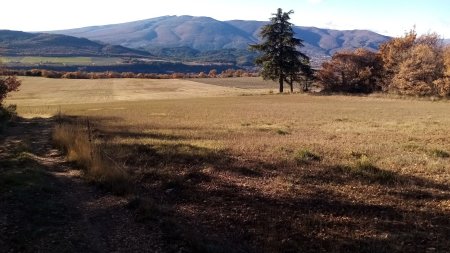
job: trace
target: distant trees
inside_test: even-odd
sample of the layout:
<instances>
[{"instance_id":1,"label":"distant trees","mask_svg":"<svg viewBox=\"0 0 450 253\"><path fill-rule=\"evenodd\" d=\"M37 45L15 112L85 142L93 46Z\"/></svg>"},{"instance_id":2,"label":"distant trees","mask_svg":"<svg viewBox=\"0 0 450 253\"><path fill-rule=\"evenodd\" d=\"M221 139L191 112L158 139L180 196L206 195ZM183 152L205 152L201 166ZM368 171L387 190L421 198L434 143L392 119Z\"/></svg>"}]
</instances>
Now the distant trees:
<instances>
[{"instance_id":1,"label":"distant trees","mask_svg":"<svg viewBox=\"0 0 450 253\"><path fill-rule=\"evenodd\" d=\"M119 72L108 71L104 72L96 72L74 71L72 72L36 69L26 70L22 70L0 69L0 75L9 75L26 76L71 79L98 79L121 78L157 79L173 79L196 78L223 78L246 77L259 77L259 73L252 71L248 71L240 69L227 69L218 74L217 70L213 69L208 73L204 72L196 73L184 73L176 72L169 74L145 73Z\"/></svg>"},{"instance_id":2,"label":"distant trees","mask_svg":"<svg viewBox=\"0 0 450 253\"><path fill-rule=\"evenodd\" d=\"M317 72L316 76L325 91L357 93L368 93L376 91L382 91L407 95L433 96L450 96L450 47L443 47L441 38L433 33L419 36L413 29L402 37L393 39L381 45L379 52L373 52L363 49L352 51L337 52L331 60L323 63L322 69Z\"/></svg>"},{"instance_id":3,"label":"distant trees","mask_svg":"<svg viewBox=\"0 0 450 253\"><path fill-rule=\"evenodd\" d=\"M262 67L261 75L265 80L269 79L274 81L278 81L279 85L279 92L282 93L284 89L284 82L287 82L290 86L291 93L293 89L294 82L299 81L302 73L303 72L307 73L309 69L309 58L304 54L298 51L296 48L303 47L302 40L294 37L293 24L289 22L291 16L288 16L294 12L292 10L284 13L280 7L270 20L270 23L262 27L260 34L263 41L259 44L251 45L249 49L261 52L260 56L256 58L255 63Z\"/></svg>"},{"instance_id":4,"label":"distant trees","mask_svg":"<svg viewBox=\"0 0 450 253\"><path fill-rule=\"evenodd\" d=\"M368 93L381 90L381 86L380 83L382 79L383 69L382 59L378 53L372 52L361 48L354 51L345 51L334 54L330 61L323 63L322 68L317 74L316 76L318 80L322 85L325 91L333 92L364 93Z\"/></svg>"}]
</instances>

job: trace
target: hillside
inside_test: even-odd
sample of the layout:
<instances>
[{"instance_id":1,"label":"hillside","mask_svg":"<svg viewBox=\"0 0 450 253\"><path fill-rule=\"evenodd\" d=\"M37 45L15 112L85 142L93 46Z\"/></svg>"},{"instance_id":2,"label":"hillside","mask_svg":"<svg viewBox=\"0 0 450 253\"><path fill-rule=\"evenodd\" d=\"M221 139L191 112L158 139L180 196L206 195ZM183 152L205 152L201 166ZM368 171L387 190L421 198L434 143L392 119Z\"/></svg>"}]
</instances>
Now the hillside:
<instances>
[{"instance_id":1,"label":"hillside","mask_svg":"<svg viewBox=\"0 0 450 253\"><path fill-rule=\"evenodd\" d=\"M18 31L4 30L0 30L0 51L3 56L117 56L143 57L150 56L150 53L133 49L125 48L125 47L96 42L86 39L63 35L42 33L30 33Z\"/></svg>"},{"instance_id":2,"label":"hillside","mask_svg":"<svg viewBox=\"0 0 450 253\"><path fill-rule=\"evenodd\" d=\"M206 51L228 49L246 49L250 43L258 43L258 34L260 27L266 23L262 21L246 21L242 20L220 21L207 17L179 16L165 16L161 17L127 23L88 27L76 29L55 31L50 32L86 38L137 49L157 50L175 48L186 50L186 54L192 54L192 49L200 51ZM351 49L359 47L363 47L376 50L380 44L390 38L367 30L352 30L344 31L296 26L295 30L298 36L304 40L305 48L302 50L314 58L328 57L337 51L344 49Z\"/></svg>"}]
</instances>

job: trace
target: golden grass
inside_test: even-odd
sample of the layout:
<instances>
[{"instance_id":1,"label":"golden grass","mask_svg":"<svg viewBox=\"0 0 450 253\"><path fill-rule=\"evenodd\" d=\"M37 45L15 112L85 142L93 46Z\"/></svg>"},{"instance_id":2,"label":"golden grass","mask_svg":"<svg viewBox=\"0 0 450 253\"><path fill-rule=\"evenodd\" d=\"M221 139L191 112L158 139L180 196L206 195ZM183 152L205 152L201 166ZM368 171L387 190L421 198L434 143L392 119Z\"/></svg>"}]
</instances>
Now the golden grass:
<instances>
[{"instance_id":1,"label":"golden grass","mask_svg":"<svg viewBox=\"0 0 450 253\"><path fill-rule=\"evenodd\" d=\"M226 87L231 87L245 89L264 89L278 91L278 83L273 81L268 80L264 80L260 77L241 77L239 78L201 78L191 79L192 81L200 83L215 85ZM297 89L300 87L296 87Z\"/></svg>"},{"instance_id":2,"label":"golden grass","mask_svg":"<svg viewBox=\"0 0 450 253\"><path fill-rule=\"evenodd\" d=\"M450 134L450 119L447 112L449 104L445 102L412 101L362 97L289 95L283 96L274 95L270 96L226 97L124 102L85 104L53 106L21 106L18 111L22 114L47 114L61 109L67 115L86 115L94 117L112 117L117 118L107 122L107 128L121 127L124 132L157 134L169 136L182 136L182 139L156 139L151 136L147 138L114 137L114 142L130 144L180 143L217 148L223 148L245 157L256 157L267 161L292 157L292 152L303 148L312 150L322 157L325 164L353 164L353 158L350 154L354 152L364 153L380 167L402 173L417 173L424 176L438 178L442 181L449 180L449 173L434 173L449 170L447 160L429 154L434 149L450 152L450 145L447 139Z\"/></svg>"},{"instance_id":3,"label":"golden grass","mask_svg":"<svg viewBox=\"0 0 450 253\"><path fill-rule=\"evenodd\" d=\"M445 221L450 217L449 201L450 163L447 156L450 151L450 127L449 102L389 99L381 97L286 95L271 95L239 96L234 92L217 95L215 86L206 96L189 97L177 96L172 99L157 99L140 101L124 96L125 101L95 99L96 94L86 86L86 93L91 92L92 99L72 98L73 104L43 105L41 99L27 103L26 98L18 109L20 114L35 113L47 113L60 110L66 115L91 119L94 125L94 133L99 144L132 172L135 183L142 187L142 194L171 206L175 216L183 217L178 222L205 232L218 233L223 238L233 238L234 234L227 234L231 224L246 229L233 231L255 247L270 252L284 251L288 248L306 252L309 247L320 247L314 243L321 242L326 252L367 251L383 252L406 251L424 247L442 249L450 245L442 238L448 238ZM417 239L429 242L418 246ZM430 231L427 235L419 231ZM287 240L287 246L281 242Z\"/></svg>"},{"instance_id":4,"label":"golden grass","mask_svg":"<svg viewBox=\"0 0 450 253\"><path fill-rule=\"evenodd\" d=\"M244 89L228 87L223 87L186 80L170 79L165 80L143 79L100 79L96 80L76 79L54 79L30 77L21 77L22 84L19 92L11 94L6 103L15 104L22 106L51 106L67 104L92 103L108 103L120 101L136 101L160 99L188 98L203 97L231 96L235 95L261 93L265 91L250 89Z\"/></svg>"},{"instance_id":5,"label":"golden grass","mask_svg":"<svg viewBox=\"0 0 450 253\"><path fill-rule=\"evenodd\" d=\"M128 173L110 157L102 147L103 145L95 141L89 132L88 128L80 122L58 124L53 131L53 140L56 145L66 152L67 159L80 165L84 170L84 177L90 181L97 183L117 194L122 194L129 191L129 186L128 184L130 179Z\"/></svg>"}]
</instances>

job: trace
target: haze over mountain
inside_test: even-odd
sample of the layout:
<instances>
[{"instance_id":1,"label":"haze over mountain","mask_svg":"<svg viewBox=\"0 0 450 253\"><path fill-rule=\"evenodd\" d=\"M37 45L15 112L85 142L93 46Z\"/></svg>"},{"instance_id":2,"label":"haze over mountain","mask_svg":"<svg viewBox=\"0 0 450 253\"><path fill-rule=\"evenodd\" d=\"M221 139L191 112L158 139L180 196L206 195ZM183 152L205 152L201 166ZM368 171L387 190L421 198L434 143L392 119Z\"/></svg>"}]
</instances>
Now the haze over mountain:
<instances>
[{"instance_id":1,"label":"haze over mountain","mask_svg":"<svg viewBox=\"0 0 450 253\"><path fill-rule=\"evenodd\" d=\"M249 44L253 44L259 42L258 33L260 28L268 22L258 21L246 21L242 20L220 21L207 17L179 16L165 16L150 19L119 24L96 26L67 30L50 31L56 33L79 37L132 48L150 51L159 50L166 48L175 48L184 49L188 51L193 49L201 52L213 50L232 49L238 49L243 50L247 49ZM314 58L328 57L337 51L345 49L352 49L360 47L376 50L380 44L390 38L367 30L349 30L343 31L310 27L295 26L294 30L299 38L303 39L305 47L301 50Z\"/></svg>"},{"instance_id":2,"label":"haze over mountain","mask_svg":"<svg viewBox=\"0 0 450 253\"><path fill-rule=\"evenodd\" d=\"M65 35L41 33L30 33L18 31L4 30L0 30L0 50L3 56L94 56L147 57L151 55L147 52L126 48L122 46L113 45L91 41L87 39L74 37Z\"/></svg>"}]
</instances>

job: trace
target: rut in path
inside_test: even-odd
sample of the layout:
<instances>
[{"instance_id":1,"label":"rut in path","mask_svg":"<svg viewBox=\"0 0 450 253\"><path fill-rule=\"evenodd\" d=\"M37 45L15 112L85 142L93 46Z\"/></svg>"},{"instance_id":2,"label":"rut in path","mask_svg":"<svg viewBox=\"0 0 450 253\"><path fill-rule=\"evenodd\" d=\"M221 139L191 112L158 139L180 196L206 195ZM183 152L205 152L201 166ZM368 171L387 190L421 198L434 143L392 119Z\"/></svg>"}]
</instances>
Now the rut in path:
<instances>
[{"instance_id":1,"label":"rut in path","mask_svg":"<svg viewBox=\"0 0 450 253\"><path fill-rule=\"evenodd\" d=\"M135 221L132 211L126 208L128 202L126 198L112 195L101 191L96 187L85 182L80 176L80 171L73 164L66 162L64 156L51 145L51 134L54 121L50 119L22 119L0 136L0 173L7 175L18 173L24 174L29 172L45 174L38 181L45 180L44 185L37 188L31 188L37 184L20 185L9 188L4 192L0 191L0 252L157 252L161 252L164 247L161 233L157 226L145 225ZM15 156L20 156L25 162L21 160L16 163Z\"/></svg>"}]
</instances>

